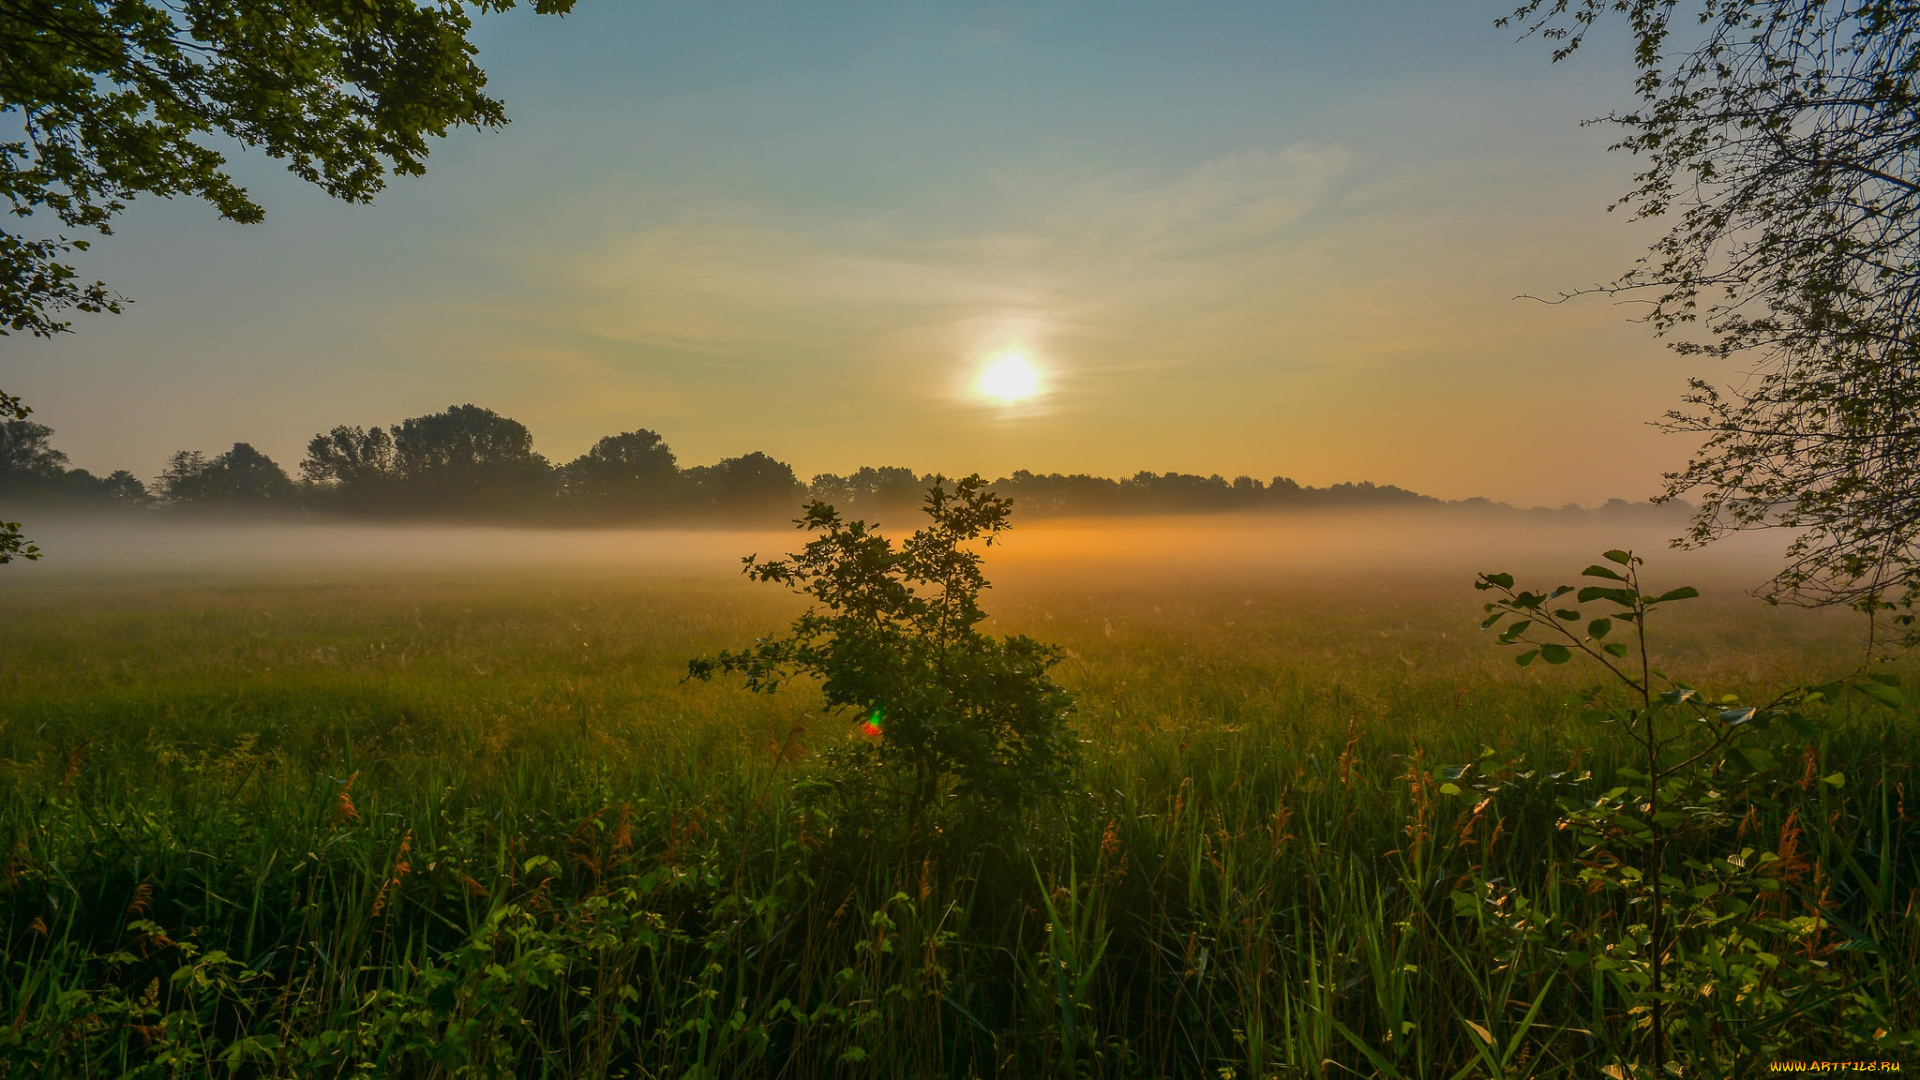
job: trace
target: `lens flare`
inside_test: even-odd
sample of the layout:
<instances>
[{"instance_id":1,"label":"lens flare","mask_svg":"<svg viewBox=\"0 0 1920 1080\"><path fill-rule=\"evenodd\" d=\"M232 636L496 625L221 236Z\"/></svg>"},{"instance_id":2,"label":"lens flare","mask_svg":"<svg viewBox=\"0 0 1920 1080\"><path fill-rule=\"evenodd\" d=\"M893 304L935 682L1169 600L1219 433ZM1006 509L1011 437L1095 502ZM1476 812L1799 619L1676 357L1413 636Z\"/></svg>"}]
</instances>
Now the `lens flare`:
<instances>
[{"instance_id":1,"label":"lens flare","mask_svg":"<svg viewBox=\"0 0 1920 1080\"><path fill-rule=\"evenodd\" d=\"M1026 356L1018 353L1009 353L994 360L982 371L979 382L979 389L983 396L1004 404L1013 404L1036 396L1041 390L1040 373Z\"/></svg>"},{"instance_id":2,"label":"lens flare","mask_svg":"<svg viewBox=\"0 0 1920 1080\"><path fill-rule=\"evenodd\" d=\"M884 707L876 705L860 726L863 733L872 737L879 737L883 732L886 715Z\"/></svg>"}]
</instances>

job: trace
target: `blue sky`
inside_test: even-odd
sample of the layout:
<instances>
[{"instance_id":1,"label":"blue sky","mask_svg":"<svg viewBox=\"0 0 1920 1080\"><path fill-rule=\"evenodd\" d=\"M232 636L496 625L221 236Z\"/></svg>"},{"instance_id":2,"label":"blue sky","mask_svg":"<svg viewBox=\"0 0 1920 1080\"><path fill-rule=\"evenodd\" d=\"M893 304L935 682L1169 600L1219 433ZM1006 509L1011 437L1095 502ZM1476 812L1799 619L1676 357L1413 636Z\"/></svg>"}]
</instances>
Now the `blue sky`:
<instances>
[{"instance_id":1,"label":"blue sky","mask_svg":"<svg viewBox=\"0 0 1920 1080\"><path fill-rule=\"evenodd\" d=\"M1627 104L1631 73L1617 43L1601 40L1563 65L1492 22L1505 8L1483 3L908 4L676 3L587 0L565 20L517 14L479 19L480 57L514 121L502 132L458 132L435 151L425 178L397 180L373 207L334 205L255 154L236 156L236 170L269 210L266 224L234 227L195 203L142 200L82 266L137 301L123 316L87 318L59 342L0 339L0 385L27 396L79 466L155 474L170 451L251 441L292 469L308 436L338 423L381 424L471 400L523 420L549 458L567 460L604 434L647 426L663 433L686 465L764 449L808 474L882 463L953 472L1166 470L1390 482L1449 497L1483 494L1529 504L1645 497L1688 448L1648 427L1696 371L1668 355L1626 308L1595 298L1552 307L1513 297L1587 285L1625 270L1653 233L1604 210L1629 185L1633 165L1581 120ZM1043 396L1008 408L972 392L981 364L1016 350L1043 372Z\"/></svg>"}]
</instances>

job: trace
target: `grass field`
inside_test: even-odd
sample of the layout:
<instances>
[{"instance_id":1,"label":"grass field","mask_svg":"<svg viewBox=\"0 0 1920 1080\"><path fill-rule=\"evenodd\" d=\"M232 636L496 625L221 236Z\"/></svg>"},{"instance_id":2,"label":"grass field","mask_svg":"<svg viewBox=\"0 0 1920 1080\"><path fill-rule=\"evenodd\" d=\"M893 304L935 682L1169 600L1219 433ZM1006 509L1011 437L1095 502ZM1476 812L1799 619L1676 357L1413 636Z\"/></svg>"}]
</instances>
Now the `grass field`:
<instances>
[{"instance_id":1,"label":"grass field","mask_svg":"<svg viewBox=\"0 0 1920 1080\"><path fill-rule=\"evenodd\" d=\"M1594 960L1634 939L1631 905L1574 881L1576 846L1526 794L1604 791L1618 762L1574 721L1586 679L1572 669L1521 669L1482 632L1471 570L1553 565L1566 580L1610 539L1501 537L1480 567L1470 536L1381 538L1380 525L1283 551L1286 538L1063 524L1024 531L990 564L992 627L1061 643L1086 757L1076 795L1019 826L911 836L825 772L819 751L859 736L803 692L766 697L680 680L687 659L779 630L798 602L727 572L729 558L772 540L715 533L641 560L556 555L557 545L615 541L519 539L467 557L422 541L406 559L94 561L0 581L0 839L9 849L0 897L0 1076L935 1076L1628 1076L1645 1055L1645 1015L1627 1011ZM1778 1054L1895 1061L1920 1020L1914 831L1904 800L1920 760L1913 715L1851 700L1831 709L1819 739L1761 733L1780 767L1738 834L1696 841L1793 850L1777 913L1819 916L1792 944L1833 976L1819 987L1720 988L1727 1031L1764 1030ZM1708 595L1658 629L1659 662L1719 694L1835 677L1859 663L1859 626L1841 614L1764 608L1738 591L1755 573L1698 559L1676 561ZM1697 1032L1684 1075L1760 1074L1727 1033ZM1443 769L1479 759L1519 780L1490 804L1442 792Z\"/></svg>"}]
</instances>

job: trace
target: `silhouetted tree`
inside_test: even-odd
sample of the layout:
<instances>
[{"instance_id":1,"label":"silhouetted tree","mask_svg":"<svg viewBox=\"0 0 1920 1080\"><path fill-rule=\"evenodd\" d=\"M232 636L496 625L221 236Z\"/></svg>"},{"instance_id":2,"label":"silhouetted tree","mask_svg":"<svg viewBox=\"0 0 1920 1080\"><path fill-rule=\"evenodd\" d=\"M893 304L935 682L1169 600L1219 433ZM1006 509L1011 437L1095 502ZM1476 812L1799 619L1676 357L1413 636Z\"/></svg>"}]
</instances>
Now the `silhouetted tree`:
<instances>
[{"instance_id":1,"label":"silhouetted tree","mask_svg":"<svg viewBox=\"0 0 1920 1080\"><path fill-rule=\"evenodd\" d=\"M788 464L777 460L762 452L756 451L739 457L725 459L712 466L698 466L686 471L686 476L702 501L725 516L733 518L768 517L778 515L790 517L800 509L805 490Z\"/></svg>"},{"instance_id":2,"label":"silhouetted tree","mask_svg":"<svg viewBox=\"0 0 1920 1080\"><path fill-rule=\"evenodd\" d=\"M1113 513L1121 510L1120 483L1114 479L1086 474L1036 474L1027 470L1017 470L1009 477L996 481L993 486L996 493L1012 498L1025 512L1042 515L1095 514Z\"/></svg>"},{"instance_id":3,"label":"silhouetted tree","mask_svg":"<svg viewBox=\"0 0 1920 1080\"><path fill-rule=\"evenodd\" d=\"M148 505L154 500L143 482L128 470L116 470L104 477L95 476L85 469L73 469L61 479L60 486L63 492L91 502L102 502L131 507Z\"/></svg>"},{"instance_id":4,"label":"silhouetted tree","mask_svg":"<svg viewBox=\"0 0 1920 1080\"><path fill-rule=\"evenodd\" d=\"M680 477L673 452L656 432L642 429L601 438L589 451L562 468L566 495L591 515L621 517L655 517L674 508Z\"/></svg>"},{"instance_id":5,"label":"silhouetted tree","mask_svg":"<svg viewBox=\"0 0 1920 1080\"><path fill-rule=\"evenodd\" d=\"M554 473L545 458L533 451L531 434L523 424L484 408L466 403L435 414L407 419L392 429L393 470L402 486L407 505L430 511L470 513L532 508L548 504L554 492Z\"/></svg>"},{"instance_id":6,"label":"silhouetted tree","mask_svg":"<svg viewBox=\"0 0 1920 1080\"><path fill-rule=\"evenodd\" d=\"M1160 513L1203 512L1227 509L1233 504L1233 490L1227 481L1218 474L1204 477L1196 475L1171 472L1163 474L1143 471L1121 482L1123 497L1128 497L1136 510Z\"/></svg>"},{"instance_id":7,"label":"silhouetted tree","mask_svg":"<svg viewBox=\"0 0 1920 1080\"><path fill-rule=\"evenodd\" d=\"M22 534L20 523L15 521L0 520L0 564L8 563L17 558L36 561L40 556L39 549ZM7 422L24 422L33 411L18 398L0 391L0 417L4 417Z\"/></svg>"},{"instance_id":8,"label":"silhouetted tree","mask_svg":"<svg viewBox=\"0 0 1920 1080\"><path fill-rule=\"evenodd\" d=\"M0 482L15 488L25 483L49 483L58 479L66 472L68 456L50 445L51 427L24 419L12 419L0 425Z\"/></svg>"},{"instance_id":9,"label":"silhouetted tree","mask_svg":"<svg viewBox=\"0 0 1920 1080\"><path fill-rule=\"evenodd\" d=\"M20 418L0 423L0 492L10 497L42 504L99 505L143 505L151 501L143 483L126 470L118 470L105 477L98 477L84 469L68 469L68 456L51 445L52 428Z\"/></svg>"},{"instance_id":10,"label":"silhouetted tree","mask_svg":"<svg viewBox=\"0 0 1920 1080\"><path fill-rule=\"evenodd\" d=\"M160 492L169 502L208 505L292 505L297 501L298 489L282 469L269 457L246 443L235 443L231 450L211 458L200 451L178 451L156 484Z\"/></svg>"},{"instance_id":11,"label":"silhouetted tree","mask_svg":"<svg viewBox=\"0 0 1920 1080\"><path fill-rule=\"evenodd\" d=\"M832 474L817 474L807 486L810 499L831 504L845 513L871 514L884 509L913 509L923 500L926 484L931 482L931 476L923 480L910 469L897 467L863 467L844 477Z\"/></svg>"},{"instance_id":12,"label":"silhouetted tree","mask_svg":"<svg viewBox=\"0 0 1920 1080\"><path fill-rule=\"evenodd\" d=\"M364 428L341 425L324 434L316 434L309 442L306 455L299 467L302 479L318 505L329 505L359 511L370 511L392 505L397 476L393 437L380 426Z\"/></svg>"}]
</instances>

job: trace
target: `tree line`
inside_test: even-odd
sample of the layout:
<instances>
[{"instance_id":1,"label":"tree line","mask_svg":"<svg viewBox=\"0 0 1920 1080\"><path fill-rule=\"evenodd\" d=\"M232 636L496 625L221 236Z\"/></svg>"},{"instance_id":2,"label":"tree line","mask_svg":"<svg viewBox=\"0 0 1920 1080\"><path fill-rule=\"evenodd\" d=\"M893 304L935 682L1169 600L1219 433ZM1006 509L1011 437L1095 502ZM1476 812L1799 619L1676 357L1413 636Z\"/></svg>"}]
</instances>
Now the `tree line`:
<instances>
[{"instance_id":1,"label":"tree line","mask_svg":"<svg viewBox=\"0 0 1920 1080\"><path fill-rule=\"evenodd\" d=\"M247 442L221 452L178 450L151 483L121 469L102 477L70 466L67 455L53 446L51 427L20 418L0 424L0 499L43 506L151 508L180 513L214 510L274 510L368 518L427 518L593 524L678 521L765 521L790 519L807 499L823 500L854 516L917 508L933 478L905 467L863 467L847 475L819 474L804 482L789 464L759 450L708 465L682 466L661 435L645 428L606 436L574 460L556 465L535 450L531 433L522 423L470 403L384 427L339 426L313 436L292 473ZM1018 470L991 485L998 495L1015 499L1025 515L1048 516L1214 512L1367 506L1442 506L1443 501L1395 486L1360 482L1312 488L1282 476L1269 479L1143 471L1124 478ZM1615 499L1603 512L1647 512ZM1457 505L1503 507L1477 498ZM1571 505L1556 513L1586 513Z\"/></svg>"}]
</instances>

